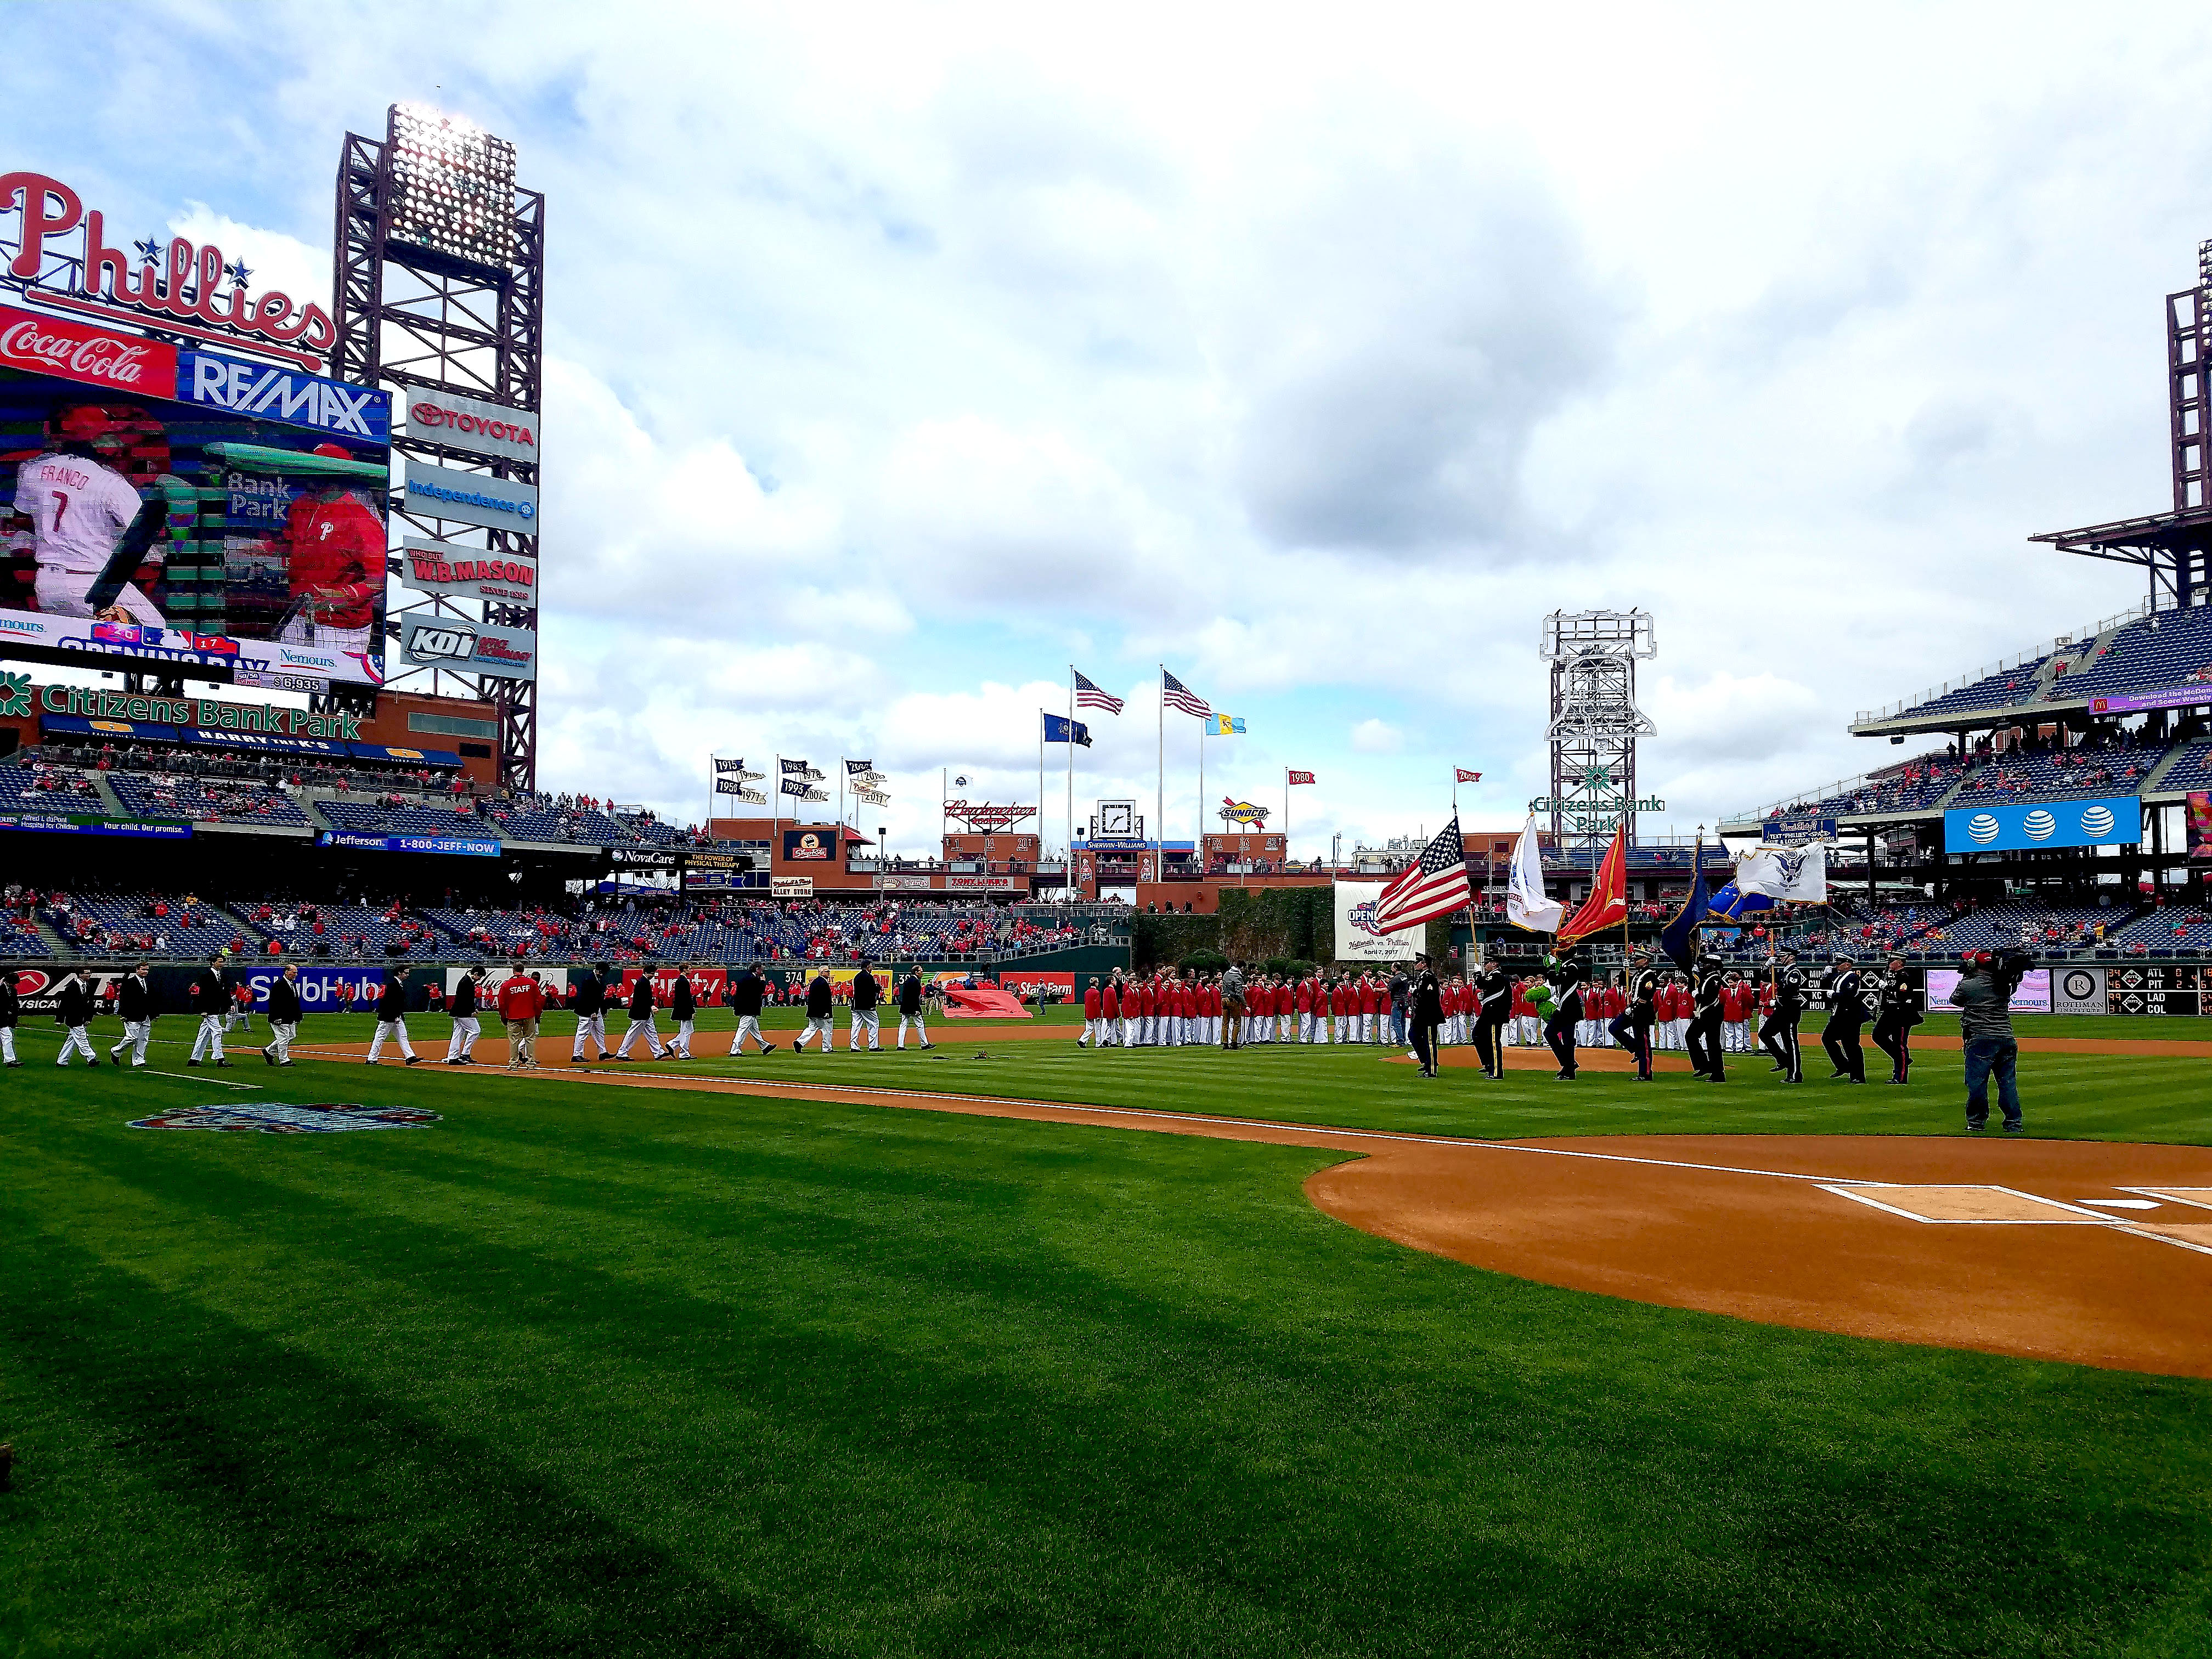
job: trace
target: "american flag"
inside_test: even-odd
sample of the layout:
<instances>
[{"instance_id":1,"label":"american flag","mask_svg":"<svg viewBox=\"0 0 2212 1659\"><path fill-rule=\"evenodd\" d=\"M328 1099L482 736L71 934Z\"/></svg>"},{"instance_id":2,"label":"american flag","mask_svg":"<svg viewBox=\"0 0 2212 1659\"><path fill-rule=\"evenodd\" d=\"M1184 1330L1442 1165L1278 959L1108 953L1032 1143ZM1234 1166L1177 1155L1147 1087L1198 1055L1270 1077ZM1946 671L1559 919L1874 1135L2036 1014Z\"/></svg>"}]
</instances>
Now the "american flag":
<instances>
[{"instance_id":1,"label":"american flag","mask_svg":"<svg viewBox=\"0 0 2212 1659\"><path fill-rule=\"evenodd\" d=\"M1078 707L1096 707L1117 715L1123 710L1123 701L1109 694L1079 672L1073 671L1075 689L1075 702Z\"/></svg>"},{"instance_id":2,"label":"american flag","mask_svg":"<svg viewBox=\"0 0 2212 1659\"><path fill-rule=\"evenodd\" d=\"M1164 670L1163 700L1167 706L1200 718L1209 715L1212 712L1206 702L1192 692L1174 676Z\"/></svg>"},{"instance_id":3,"label":"american flag","mask_svg":"<svg viewBox=\"0 0 2212 1659\"><path fill-rule=\"evenodd\" d=\"M1389 884L1375 900L1370 926L1378 933L1395 933L1450 914L1470 904L1470 892L1459 824L1455 817L1425 848L1419 860Z\"/></svg>"}]
</instances>

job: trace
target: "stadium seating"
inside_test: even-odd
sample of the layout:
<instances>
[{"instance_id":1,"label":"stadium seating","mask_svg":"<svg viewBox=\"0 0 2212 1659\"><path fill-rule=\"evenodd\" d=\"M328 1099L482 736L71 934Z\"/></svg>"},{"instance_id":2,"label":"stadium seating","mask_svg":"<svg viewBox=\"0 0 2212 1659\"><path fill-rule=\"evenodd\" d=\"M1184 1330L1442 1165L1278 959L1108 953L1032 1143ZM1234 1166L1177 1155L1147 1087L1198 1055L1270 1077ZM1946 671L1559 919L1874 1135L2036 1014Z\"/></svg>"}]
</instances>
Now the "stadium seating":
<instances>
[{"instance_id":1,"label":"stadium seating","mask_svg":"<svg viewBox=\"0 0 2212 1659\"><path fill-rule=\"evenodd\" d=\"M178 895L133 892L51 894L39 913L80 955L143 956L174 960L199 960L242 942L254 951L264 936L223 907Z\"/></svg>"},{"instance_id":2,"label":"stadium seating","mask_svg":"<svg viewBox=\"0 0 2212 1659\"><path fill-rule=\"evenodd\" d=\"M0 767L0 811L33 811L106 815L107 809L90 776L58 768Z\"/></svg>"},{"instance_id":3,"label":"stadium seating","mask_svg":"<svg viewBox=\"0 0 2212 1659\"><path fill-rule=\"evenodd\" d=\"M247 782L168 775L140 776L111 773L108 781L117 798L132 815L150 817L186 817L198 821L252 823L301 829L310 828L310 820L283 790Z\"/></svg>"},{"instance_id":4,"label":"stadium seating","mask_svg":"<svg viewBox=\"0 0 2212 1659\"><path fill-rule=\"evenodd\" d=\"M365 802L334 799L318 799L315 806L334 826L366 834L483 838L496 836L498 826L472 812L460 812L413 804L396 805L380 802Z\"/></svg>"},{"instance_id":5,"label":"stadium seating","mask_svg":"<svg viewBox=\"0 0 2212 1659\"><path fill-rule=\"evenodd\" d=\"M2065 677L2065 696L2072 697L2148 690L2185 684L2196 679L2212 678L2212 606L2162 612L2118 629L2083 666ZM2207 684L2207 702L2212 702L2212 684Z\"/></svg>"}]
</instances>

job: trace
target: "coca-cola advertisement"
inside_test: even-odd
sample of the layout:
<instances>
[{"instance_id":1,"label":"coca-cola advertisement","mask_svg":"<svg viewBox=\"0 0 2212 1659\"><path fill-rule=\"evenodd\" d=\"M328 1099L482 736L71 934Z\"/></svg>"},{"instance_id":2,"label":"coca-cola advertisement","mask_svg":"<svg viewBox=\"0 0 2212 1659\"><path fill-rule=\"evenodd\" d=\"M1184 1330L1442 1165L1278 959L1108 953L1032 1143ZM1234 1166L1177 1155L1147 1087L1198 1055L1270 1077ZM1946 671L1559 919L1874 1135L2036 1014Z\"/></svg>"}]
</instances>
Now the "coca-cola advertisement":
<instances>
[{"instance_id":1,"label":"coca-cola advertisement","mask_svg":"<svg viewBox=\"0 0 2212 1659\"><path fill-rule=\"evenodd\" d=\"M382 684L390 477L388 394L323 379L298 368L179 348L110 325L0 306L0 630L20 657L249 683Z\"/></svg>"},{"instance_id":2,"label":"coca-cola advertisement","mask_svg":"<svg viewBox=\"0 0 2212 1659\"><path fill-rule=\"evenodd\" d=\"M110 331L0 306L0 366L57 376L125 394L172 396L176 386L178 349L166 343L121 336Z\"/></svg>"}]
</instances>

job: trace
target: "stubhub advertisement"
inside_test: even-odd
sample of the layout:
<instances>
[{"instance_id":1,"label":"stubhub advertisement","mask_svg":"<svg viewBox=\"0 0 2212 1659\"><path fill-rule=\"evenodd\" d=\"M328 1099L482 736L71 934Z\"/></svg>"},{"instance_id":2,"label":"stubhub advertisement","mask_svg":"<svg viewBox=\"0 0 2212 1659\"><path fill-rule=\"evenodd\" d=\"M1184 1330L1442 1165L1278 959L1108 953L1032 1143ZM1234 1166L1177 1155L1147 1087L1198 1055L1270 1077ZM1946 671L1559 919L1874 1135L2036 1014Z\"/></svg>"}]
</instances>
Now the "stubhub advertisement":
<instances>
[{"instance_id":1,"label":"stubhub advertisement","mask_svg":"<svg viewBox=\"0 0 2212 1659\"><path fill-rule=\"evenodd\" d=\"M1948 852L1958 853L2139 843L2142 837L2141 797L2129 796L2039 802L2017 802L1949 809L1944 814L1944 846Z\"/></svg>"}]
</instances>

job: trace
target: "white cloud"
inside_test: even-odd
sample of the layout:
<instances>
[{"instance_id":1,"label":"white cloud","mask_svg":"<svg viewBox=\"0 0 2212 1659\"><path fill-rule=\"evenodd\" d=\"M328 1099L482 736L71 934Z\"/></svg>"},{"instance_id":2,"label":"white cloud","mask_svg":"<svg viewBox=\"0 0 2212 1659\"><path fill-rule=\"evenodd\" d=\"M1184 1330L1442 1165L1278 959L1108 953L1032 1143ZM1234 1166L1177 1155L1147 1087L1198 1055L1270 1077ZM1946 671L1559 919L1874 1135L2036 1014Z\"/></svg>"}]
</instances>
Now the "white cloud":
<instances>
[{"instance_id":1,"label":"white cloud","mask_svg":"<svg viewBox=\"0 0 2212 1659\"><path fill-rule=\"evenodd\" d=\"M1370 718L1357 724L1352 729L1350 744L1353 752L1364 755L1395 755L1404 748L1404 734L1398 727L1380 720Z\"/></svg>"}]
</instances>

